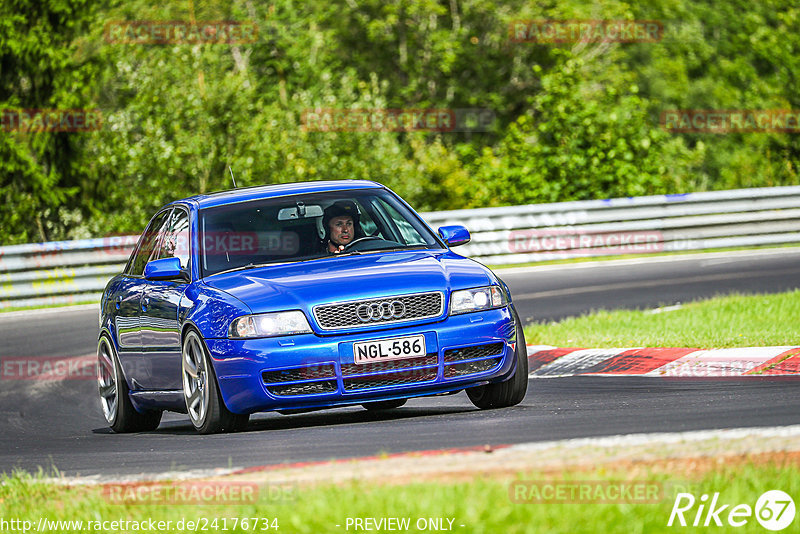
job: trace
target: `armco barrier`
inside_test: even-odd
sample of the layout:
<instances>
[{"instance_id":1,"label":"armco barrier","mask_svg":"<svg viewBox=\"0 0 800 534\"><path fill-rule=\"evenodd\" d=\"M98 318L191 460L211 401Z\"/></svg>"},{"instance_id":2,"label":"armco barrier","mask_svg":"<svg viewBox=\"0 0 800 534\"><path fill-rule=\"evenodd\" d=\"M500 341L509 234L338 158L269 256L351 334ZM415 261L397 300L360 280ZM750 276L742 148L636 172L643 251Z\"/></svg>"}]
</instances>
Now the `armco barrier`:
<instances>
[{"instance_id":1,"label":"armco barrier","mask_svg":"<svg viewBox=\"0 0 800 534\"><path fill-rule=\"evenodd\" d=\"M459 223L471 230L472 242L458 248L458 252L492 265L505 265L561 259L643 253L650 253L800 243L800 185L671 195L666 195L422 213L423 218L434 228ZM116 236L107 238L19 245L0 247L0 308L91 301L97 301L108 279L121 270L139 236Z\"/></svg>"}]
</instances>

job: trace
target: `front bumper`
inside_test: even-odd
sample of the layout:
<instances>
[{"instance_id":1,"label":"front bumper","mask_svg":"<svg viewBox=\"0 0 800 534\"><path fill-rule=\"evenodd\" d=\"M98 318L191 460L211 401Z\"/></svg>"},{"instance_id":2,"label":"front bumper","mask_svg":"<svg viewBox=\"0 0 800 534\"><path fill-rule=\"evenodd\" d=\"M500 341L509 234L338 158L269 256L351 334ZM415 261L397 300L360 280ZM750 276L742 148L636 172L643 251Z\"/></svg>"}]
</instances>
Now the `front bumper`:
<instances>
[{"instance_id":1,"label":"front bumper","mask_svg":"<svg viewBox=\"0 0 800 534\"><path fill-rule=\"evenodd\" d=\"M356 334L321 335L307 334L285 337L244 340L216 339L206 340L214 365L223 398L228 409L235 413L252 413L261 411L331 407L365 402L445 393L508 378L515 370L515 329L510 307L449 317L439 322L407 327L384 328ZM424 334L427 357L358 365L354 363L353 342L406 336Z\"/></svg>"}]
</instances>

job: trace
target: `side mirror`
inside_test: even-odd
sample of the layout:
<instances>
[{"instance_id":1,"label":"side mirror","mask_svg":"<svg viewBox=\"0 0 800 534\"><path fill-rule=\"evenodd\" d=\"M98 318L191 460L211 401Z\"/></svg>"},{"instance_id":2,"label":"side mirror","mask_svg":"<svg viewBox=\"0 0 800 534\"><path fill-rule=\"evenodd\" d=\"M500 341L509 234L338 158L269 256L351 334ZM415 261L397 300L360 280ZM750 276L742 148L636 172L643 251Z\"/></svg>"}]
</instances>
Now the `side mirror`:
<instances>
[{"instance_id":1,"label":"side mirror","mask_svg":"<svg viewBox=\"0 0 800 534\"><path fill-rule=\"evenodd\" d=\"M146 264L144 271L144 277L148 280L170 280L177 279L188 280L185 272L181 267L180 258L165 258L151 261Z\"/></svg>"},{"instance_id":2,"label":"side mirror","mask_svg":"<svg viewBox=\"0 0 800 534\"><path fill-rule=\"evenodd\" d=\"M471 238L468 230L464 226L458 225L454 225L450 226L445 226L438 228L438 233L447 245L452 247L465 244L469 242Z\"/></svg>"}]
</instances>

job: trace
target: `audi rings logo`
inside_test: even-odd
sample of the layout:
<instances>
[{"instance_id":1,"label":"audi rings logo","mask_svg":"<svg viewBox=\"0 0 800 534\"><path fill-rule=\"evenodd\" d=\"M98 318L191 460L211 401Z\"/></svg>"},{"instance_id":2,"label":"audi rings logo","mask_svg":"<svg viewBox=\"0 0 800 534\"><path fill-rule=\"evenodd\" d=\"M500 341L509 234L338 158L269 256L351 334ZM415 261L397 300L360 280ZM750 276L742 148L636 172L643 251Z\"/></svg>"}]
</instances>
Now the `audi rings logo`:
<instances>
[{"instance_id":1,"label":"audi rings logo","mask_svg":"<svg viewBox=\"0 0 800 534\"><path fill-rule=\"evenodd\" d=\"M365 322L398 319L402 318L406 312L406 306L401 302L397 300L393 301L385 301L359 305L355 311L360 321Z\"/></svg>"}]
</instances>

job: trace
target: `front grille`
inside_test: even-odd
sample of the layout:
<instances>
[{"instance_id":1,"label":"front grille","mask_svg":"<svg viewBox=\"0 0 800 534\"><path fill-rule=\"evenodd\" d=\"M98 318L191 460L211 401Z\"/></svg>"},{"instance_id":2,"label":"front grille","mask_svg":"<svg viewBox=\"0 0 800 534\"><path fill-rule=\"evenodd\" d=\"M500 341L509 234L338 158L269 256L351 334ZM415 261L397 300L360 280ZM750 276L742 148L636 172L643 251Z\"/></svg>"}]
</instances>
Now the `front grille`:
<instances>
[{"instance_id":1,"label":"front grille","mask_svg":"<svg viewBox=\"0 0 800 534\"><path fill-rule=\"evenodd\" d=\"M436 317L441 315L444 310L444 303L443 294L439 292L432 292L401 296L390 296L381 298L315 306L313 312L316 320L322 329L331 330L368 325L399 322ZM393 304L397 302L401 304L404 312L400 317L393 316L388 313L384 316L368 319L362 307L360 318L358 310L363 305L369 306L375 304L388 303Z\"/></svg>"},{"instance_id":2,"label":"front grille","mask_svg":"<svg viewBox=\"0 0 800 534\"><path fill-rule=\"evenodd\" d=\"M272 394L276 396L310 395L314 394L331 393L337 391L336 380L325 380L327 381L299 383L280 385L273 385L267 386L267 390Z\"/></svg>"},{"instance_id":3,"label":"front grille","mask_svg":"<svg viewBox=\"0 0 800 534\"><path fill-rule=\"evenodd\" d=\"M492 358L488 359L471 362L455 364L447 366L444 373L445 378L449 378L481 373L488 371L500 364L502 360L501 358Z\"/></svg>"},{"instance_id":4,"label":"front grille","mask_svg":"<svg viewBox=\"0 0 800 534\"><path fill-rule=\"evenodd\" d=\"M336 378L335 368L333 364L323 364L325 365L311 366L271 371L263 371L262 378L265 384L289 382L327 378Z\"/></svg>"},{"instance_id":5,"label":"front grille","mask_svg":"<svg viewBox=\"0 0 800 534\"><path fill-rule=\"evenodd\" d=\"M337 392L336 372L334 364L327 363L294 368L266 371L262 371L262 379L268 392L273 395L278 396L310 395Z\"/></svg>"},{"instance_id":6,"label":"front grille","mask_svg":"<svg viewBox=\"0 0 800 534\"><path fill-rule=\"evenodd\" d=\"M401 385L435 380L438 372L438 368L426 368L364 377L344 379L344 389L348 391Z\"/></svg>"},{"instance_id":7,"label":"front grille","mask_svg":"<svg viewBox=\"0 0 800 534\"><path fill-rule=\"evenodd\" d=\"M502 353L503 347L503 343L501 342L489 344L466 347L455 349L449 349L445 351L444 356L445 362L454 362L488 357Z\"/></svg>"},{"instance_id":8,"label":"front grille","mask_svg":"<svg viewBox=\"0 0 800 534\"><path fill-rule=\"evenodd\" d=\"M408 359L364 364L342 364L341 368L343 377L348 376L389 371L421 366L438 365L438 358L436 354L429 354L420 358L412 358Z\"/></svg>"}]
</instances>

